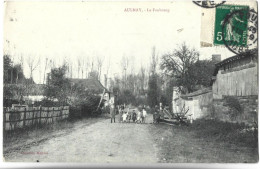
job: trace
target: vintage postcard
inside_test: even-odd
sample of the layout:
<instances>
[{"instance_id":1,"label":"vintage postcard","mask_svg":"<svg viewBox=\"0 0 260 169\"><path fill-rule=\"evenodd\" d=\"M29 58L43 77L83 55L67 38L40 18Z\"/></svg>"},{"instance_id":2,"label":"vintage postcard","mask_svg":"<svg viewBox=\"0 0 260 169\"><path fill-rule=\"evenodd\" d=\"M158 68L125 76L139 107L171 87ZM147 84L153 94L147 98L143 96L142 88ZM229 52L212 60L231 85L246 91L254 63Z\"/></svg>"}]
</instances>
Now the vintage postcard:
<instances>
[{"instance_id":1,"label":"vintage postcard","mask_svg":"<svg viewBox=\"0 0 260 169\"><path fill-rule=\"evenodd\" d=\"M1 122L3 137L3 164L7 165L13 162L18 162L34 164L39 163L63 163L91 164L107 166L118 164L142 166L142 165L191 164L207 163L209 168L212 163L236 164L247 163L246 167L259 167L258 126L258 78L258 2L253 0L235 1L204 1L35 1L3 1L3 97L2 118Z\"/></svg>"}]
</instances>

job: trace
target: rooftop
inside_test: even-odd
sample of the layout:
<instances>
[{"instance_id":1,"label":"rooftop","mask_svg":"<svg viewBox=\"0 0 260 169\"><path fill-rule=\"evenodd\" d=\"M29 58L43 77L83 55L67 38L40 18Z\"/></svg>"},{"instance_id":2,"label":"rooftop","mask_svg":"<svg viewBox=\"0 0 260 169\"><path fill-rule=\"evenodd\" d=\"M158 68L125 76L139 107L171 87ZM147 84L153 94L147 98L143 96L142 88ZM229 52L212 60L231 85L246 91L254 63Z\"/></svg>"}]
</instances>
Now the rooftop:
<instances>
[{"instance_id":1,"label":"rooftop","mask_svg":"<svg viewBox=\"0 0 260 169\"><path fill-rule=\"evenodd\" d=\"M73 83L81 84L86 87L86 88L90 90L98 93L102 93L104 90L104 88L106 92L110 92L100 83L100 81L94 78L83 79L75 78L70 78L69 80Z\"/></svg>"}]
</instances>

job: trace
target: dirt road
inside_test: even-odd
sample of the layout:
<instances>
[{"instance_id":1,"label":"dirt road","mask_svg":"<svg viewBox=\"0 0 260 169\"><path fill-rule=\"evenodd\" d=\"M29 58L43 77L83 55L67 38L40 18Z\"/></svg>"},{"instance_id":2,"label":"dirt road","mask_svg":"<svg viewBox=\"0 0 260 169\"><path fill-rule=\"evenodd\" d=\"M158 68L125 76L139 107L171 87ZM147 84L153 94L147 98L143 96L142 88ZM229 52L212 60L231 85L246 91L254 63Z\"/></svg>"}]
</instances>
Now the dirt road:
<instances>
[{"instance_id":1,"label":"dirt road","mask_svg":"<svg viewBox=\"0 0 260 169\"><path fill-rule=\"evenodd\" d=\"M16 144L15 140L7 143L4 149L5 152L4 157L6 161L15 162L74 162L97 163L163 163L188 163L192 162L211 163L254 163L258 161L258 149L233 143L218 140L214 137L207 137L201 132L195 132L199 129L195 125L186 126L171 126L164 124L151 124L153 115L149 115L146 124L124 123L110 123L110 119L100 118L94 118L84 119L71 123L67 123L63 128L64 123L56 123L60 126L52 130L34 130L29 136L27 139L20 139Z\"/></svg>"},{"instance_id":2,"label":"dirt road","mask_svg":"<svg viewBox=\"0 0 260 169\"><path fill-rule=\"evenodd\" d=\"M38 144L23 148L9 153L5 155L5 161L32 162L54 162L77 162L98 163L125 162L132 163L130 162L141 163L155 163L159 160L156 157L156 147L149 132L149 123L153 121L151 114L147 119L147 124L123 123L110 123L110 119L103 119L91 125L78 124L73 129L62 135L49 139Z\"/></svg>"}]
</instances>

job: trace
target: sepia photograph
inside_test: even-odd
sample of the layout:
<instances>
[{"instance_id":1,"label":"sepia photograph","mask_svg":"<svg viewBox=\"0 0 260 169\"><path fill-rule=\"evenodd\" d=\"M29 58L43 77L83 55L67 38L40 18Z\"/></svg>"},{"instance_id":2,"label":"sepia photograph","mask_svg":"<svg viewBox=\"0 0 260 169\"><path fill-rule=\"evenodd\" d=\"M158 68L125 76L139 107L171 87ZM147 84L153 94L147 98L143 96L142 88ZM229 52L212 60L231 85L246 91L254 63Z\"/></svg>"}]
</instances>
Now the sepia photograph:
<instances>
[{"instance_id":1,"label":"sepia photograph","mask_svg":"<svg viewBox=\"0 0 260 169\"><path fill-rule=\"evenodd\" d=\"M215 164L245 164L250 167L259 167L258 117L258 80L258 2L254 0L225 1L110 1L12 1L3 1L3 38L2 63L3 87L1 124L2 130L2 162L7 165L15 162L35 164L42 163L55 164L96 164L108 167L114 164L132 165L167 166L167 164L208 164L209 168Z\"/></svg>"}]
</instances>

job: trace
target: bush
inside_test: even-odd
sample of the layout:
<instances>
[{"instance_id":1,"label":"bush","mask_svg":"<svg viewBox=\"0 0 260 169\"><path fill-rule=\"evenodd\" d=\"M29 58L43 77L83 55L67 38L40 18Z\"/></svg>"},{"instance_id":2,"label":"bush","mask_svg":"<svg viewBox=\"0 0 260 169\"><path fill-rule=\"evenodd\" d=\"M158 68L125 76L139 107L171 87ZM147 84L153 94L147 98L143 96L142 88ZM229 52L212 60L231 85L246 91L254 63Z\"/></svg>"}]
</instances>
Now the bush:
<instances>
[{"instance_id":1,"label":"bush","mask_svg":"<svg viewBox=\"0 0 260 169\"><path fill-rule=\"evenodd\" d=\"M236 97L232 97L232 96L230 97L226 97L226 103L227 105L230 109L230 116L232 119L236 117L242 113L243 111L243 110L240 104L238 99Z\"/></svg>"},{"instance_id":2,"label":"bush","mask_svg":"<svg viewBox=\"0 0 260 169\"><path fill-rule=\"evenodd\" d=\"M34 104L35 107L41 106L44 107L57 107L64 106L68 106L68 104L63 104L59 102L46 99L41 100L43 101L35 101Z\"/></svg>"},{"instance_id":3,"label":"bush","mask_svg":"<svg viewBox=\"0 0 260 169\"><path fill-rule=\"evenodd\" d=\"M4 99L3 102L4 107L12 107L12 104L17 104L22 103L16 100L10 99Z\"/></svg>"},{"instance_id":4,"label":"bush","mask_svg":"<svg viewBox=\"0 0 260 169\"><path fill-rule=\"evenodd\" d=\"M101 114L101 109L99 109L97 110L99 102L100 102L100 96L90 95L89 95L84 99L77 99L77 101L74 101L73 104L70 105L70 117L73 118L86 117L91 116L95 116ZM105 100L102 100L100 106L100 108L103 107Z\"/></svg>"}]
</instances>

